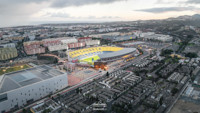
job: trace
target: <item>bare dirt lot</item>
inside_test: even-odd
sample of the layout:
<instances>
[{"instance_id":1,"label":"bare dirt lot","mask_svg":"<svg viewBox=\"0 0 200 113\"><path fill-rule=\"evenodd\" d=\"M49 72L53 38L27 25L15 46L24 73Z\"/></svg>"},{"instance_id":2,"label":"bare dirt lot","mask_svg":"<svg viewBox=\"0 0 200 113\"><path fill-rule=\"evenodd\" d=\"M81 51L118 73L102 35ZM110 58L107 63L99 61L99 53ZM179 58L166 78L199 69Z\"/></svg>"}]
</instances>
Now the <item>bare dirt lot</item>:
<instances>
[{"instance_id":1,"label":"bare dirt lot","mask_svg":"<svg viewBox=\"0 0 200 113\"><path fill-rule=\"evenodd\" d=\"M200 113L200 105L190 102L189 102L182 100L178 100L176 104L174 106L170 112L171 113Z\"/></svg>"}]
</instances>

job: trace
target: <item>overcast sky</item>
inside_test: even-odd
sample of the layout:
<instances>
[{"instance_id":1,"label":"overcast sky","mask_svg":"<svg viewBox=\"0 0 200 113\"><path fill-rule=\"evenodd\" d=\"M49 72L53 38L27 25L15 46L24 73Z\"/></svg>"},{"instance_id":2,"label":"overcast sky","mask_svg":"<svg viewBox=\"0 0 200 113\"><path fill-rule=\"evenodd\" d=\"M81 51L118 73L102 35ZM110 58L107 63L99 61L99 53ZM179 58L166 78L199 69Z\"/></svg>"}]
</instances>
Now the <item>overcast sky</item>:
<instances>
[{"instance_id":1,"label":"overcast sky","mask_svg":"<svg viewBox=\"0 0 200 113\"><path fill-rule=\"evenodd\" d=\"M14 26L21 25L39 24L44 23L80 22L94 22L117 21L131 21L135 20L160 19L164 19L170 17L176 17L182 15L191 15L195 14L200 13L200 0L0 0L0 27Z\"/></svg>"}]
</instances>

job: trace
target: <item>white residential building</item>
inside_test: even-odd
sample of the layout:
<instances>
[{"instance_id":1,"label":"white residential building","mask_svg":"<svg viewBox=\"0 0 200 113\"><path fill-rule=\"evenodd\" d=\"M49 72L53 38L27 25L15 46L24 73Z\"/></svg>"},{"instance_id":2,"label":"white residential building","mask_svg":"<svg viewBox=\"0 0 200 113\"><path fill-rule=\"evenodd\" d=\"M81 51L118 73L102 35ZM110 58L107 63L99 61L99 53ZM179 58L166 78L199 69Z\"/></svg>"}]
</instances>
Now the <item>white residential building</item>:
<instances>
[{"instance_id":1,"label":"white residential building","mask_svg":"<svg viewBox=\"0 0 200 113\"><path fill-rule=\"evenodd\" d=\"M48 47L49 51L53 51L66 50L68 49L68 45L64 44L64 45L61 44L59 45L50 46Z\"/></svg>"},{"instance_id":2,"label":"white residential building","mask_svg":"<svg viewBox=\"0 0 200 113\"><path fill-rule=\"evenodd\" d=\"M89 40L91 41L86 41L86 45L89 46L100 45L100 40Z\"/></svg>"},{"instance_id":3,"label":"white residential building","mask_svg":"<svg viewBox=\"0 0 200 113\"><path fill-rule=\"evenodd\" d=\"M1 43L0 48L15 48L16 47L15 43L8 43L6 44L2 44Z\"/></svg>"}]
</instances>

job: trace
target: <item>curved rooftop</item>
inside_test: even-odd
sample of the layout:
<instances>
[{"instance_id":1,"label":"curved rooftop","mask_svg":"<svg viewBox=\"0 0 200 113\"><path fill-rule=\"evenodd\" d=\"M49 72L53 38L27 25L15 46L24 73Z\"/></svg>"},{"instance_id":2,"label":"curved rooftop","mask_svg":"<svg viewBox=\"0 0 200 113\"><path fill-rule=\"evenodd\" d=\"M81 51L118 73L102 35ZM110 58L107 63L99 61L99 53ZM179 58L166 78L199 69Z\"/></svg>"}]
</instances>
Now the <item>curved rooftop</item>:
<instances>
[{"instance_id":1,"label":"curved rooftop","mask_svg":"<svg viewBox=\"0 0 200 113\"><path fill-rule=\"evenodd\" d=\"M89 48L81 49L75 51L69 52L70 57L73 58L83 55L87 55L87 54L99 52L108 51L112 51L113 52L122 50L124 48L119 47L105 46L106 47L103 46L101 47L93 47Z\"/></svg>"},{"instance_id":2,"label":"curved rooftop","mask_svg":"<svg viewBox=\"0 0 200 113\"><path fill-rule=\"evenodd\" d=\"M98 56L102 59L106 58L110 58L115 57L122 56L132 53L136 51L136 48L126 48L122 49L122 50L109 53L105 54L99 54Z\"/></svg>"}]
</instances>

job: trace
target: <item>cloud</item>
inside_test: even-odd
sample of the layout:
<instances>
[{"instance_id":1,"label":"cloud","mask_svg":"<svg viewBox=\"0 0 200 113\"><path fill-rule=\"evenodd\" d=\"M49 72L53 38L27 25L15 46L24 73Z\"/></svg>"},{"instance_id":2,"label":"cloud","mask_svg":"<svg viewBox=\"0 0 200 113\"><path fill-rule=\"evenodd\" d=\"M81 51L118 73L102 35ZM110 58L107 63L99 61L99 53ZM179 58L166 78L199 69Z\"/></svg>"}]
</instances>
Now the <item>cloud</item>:
<instances>
[{"instance_id":1,"label":"cloud","mask_svg":"<svg viewBox=\"0 0 200 113\"><path fill-rule=\"evenodd\" d=\"M121 17L117 16L105 16L101 17L101 19L119 19Z\"/></svg>"},{"instance_id":2,"label":"cloud","mask_svg":"<svg viewBox=\"0 0 200 113\"><path fill-rule=\"evenodd\" d=\"M33 15L36 14L46 8L53 8L51 9L58 8L63 8L73 6L80 6L94 4L98 4L96 3L103 4L107 4L120 1L125 1L123 0L0 0L0 27L9 26L22 25L29 24L31 20ZM70 17L70 15L63 13L59 13L55 14L51 14L50 17L71 18Z\"/></svg>"},{"instance_id":3,"label":"cloud","mask_svg":"<svg viewBox=\"0 0 200 113\"><path fill-rule=\"evenodd\" d=\"M45 17L51 17L55 18L68 19L87 19L92 20L96 19L94 20L103 19L117 19L121 18L117 16L101 16L99 17L90 15L90 16L83 17L79 16L79 17L72 16L67 13L63 12L58 12L54 13L50 12L47 12L47 13L42 16Z\"/></svg>"},{"instance_id":4,"label":"cloud","mask_svg":"<svg viewBox=\"0 0 200 113\"><path fill-rule=\"evenodd\" d=\"M121 17L115 16L103 16L99 17L93 16L89 16L85 18L88 19L119 19Z\"/></svg>"},{"instance_id":5,"label":"cloud","mask_svg":"<svg viewBox=\"0 0 200 113\"><path fill-rule=\"evenodd\" d=\"M157 0L156 3L157 4L173 4L186 2L183 0Z\"/></svg>"},{"instance_id":6,"label":"cloud","mask_svg":"<svg viewBox=\"0 0 200 113\"><path fill-rule=\"evenodd\" d=\"M192 4L200 4L200 0L188 0L187 3Z\"/></svg>"},{"instance_id":7,"label":"cloud","mask_svg":"<svg viewBox=\"0 0 200 113\"><path fill-rule=\"evenodd\" d=\"M21 14L30 15L44 8L63 8L73 6L79 6L93 4L99 3L104 4L111 3L119 1L125 1L123 0L1 0L0 5L0 15L17 15ZM38 8L36 9L29 6L33 6L33 5ZM41 5L42 4L44 5Z\"/></svg>"},{"instance_id":8,"label":"cloud","mask_svg":"<svg viewBox=\"0 0 200 113\"><path fill-rule=\"evenodd\" d=\"M30 21L29 20L31 19L31 15L39 11L40 11L41 8L40 5L32 3L24 4L15 3L7 5L7 3L3 2L4 3L0 3L0 27L12 26L21 25L25 25L29 24Z\"/></svg>"},{"instance_id":9,"label":"cloud","mask_svg":"<svg viewBox=\"0 0 200 113\"><path fill-rule=\"evenodd\" d=\"M63 12L59 12L55 13L47 12L44 16L52 17L65 18L70 18L70 15L67 13Z\"/></svg>"},{"instance_id":10,"label":"cloud","mask_svg":"<svg viewBox=\"0 0 200 113\"><path fill-rule=\"evenodd\" d=\"M192 7L160 7L156 8L152 8L146 9L136 10L134 11L139 11L153 13L162 13L169 12L184 11L189 11L200 10L200 8Z\"/></svg>"},{"instance_id":11,"label":"cloud","mask_svg":"<svg viewBox=\"0 0 200 113\"><path fill-rule=\"evenodd\" d=\"M102 4L106 4L115 2L120 1L126 1L124 0L54 0L51 5L53 7L60 8L72 6L80 6L94 4L98 4L96 3Z\"/></svg>"},{"instance_id":12,"label":"cloud","mask_svg":"<svg viewBox=\"0 0 200 113\"><path fill-rule=\"evenodd\" d=\"M156 3L159 4L165 4L172 3L174 1L166 0L157 0Z\"/></svg>"}]
</instances>

